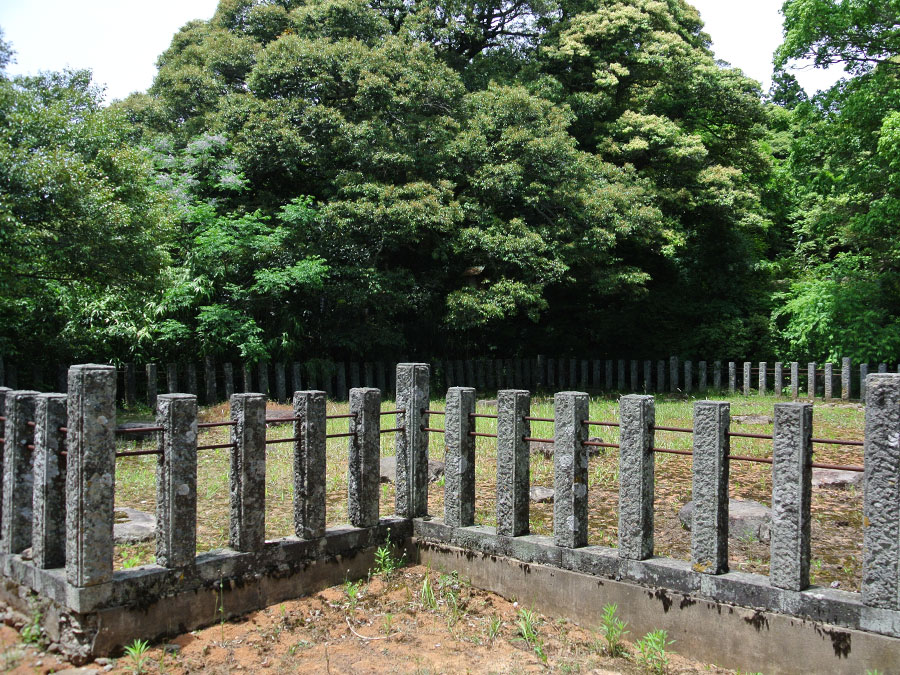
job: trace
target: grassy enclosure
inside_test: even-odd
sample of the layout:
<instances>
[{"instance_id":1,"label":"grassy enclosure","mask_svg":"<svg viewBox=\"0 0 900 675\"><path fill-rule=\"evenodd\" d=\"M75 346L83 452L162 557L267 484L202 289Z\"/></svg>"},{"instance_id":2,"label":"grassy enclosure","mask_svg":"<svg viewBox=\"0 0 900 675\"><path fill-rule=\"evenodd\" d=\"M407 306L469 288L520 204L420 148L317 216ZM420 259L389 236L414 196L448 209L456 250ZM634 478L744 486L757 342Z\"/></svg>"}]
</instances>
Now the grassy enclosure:
<instances>
[{"instance_id":1,"label":"grassy enclosure","mask_svg":"<svg viewBox=\"0 0 900 675\"><path fill-rule=\"evenodd\" d=\"M858 590L861 576L862 492L854 489L842 490L814 488L812 502L812 581L818 585L838 582L843 590ZM690 534L677 519L678 510L691 499L691 457L660 453L656 455L655 554L686 560L690 558ZM198 552L225 547L228 541L230 449L201 450L198 465ZM618 450L592 447L602 452L591 456L589 464L589 544L616 547L619 478ZM268 539L293 535L292 443L267 446L266 535ZM155 456L119 457L116 478L116 506L155 511ZM347 522L347 492L348 438L336 438L327 440L327 521L330 526ZM814 434L816 438L862 440L865 414L861 405L816 403L814 410ZM496 438L476 438L476 524L495 525ZM771 506L771 464L731 461L730 498L755 500ZM732 431L772 434L771 414L776 397L719 397L731 401ZM752 538L729 539L729 558L731 570L768 574L769 545ZM656 397L657 426L692 427L692 399ZM818 444L814 446L815 462L846 465L862 465L862 447ZM539 451L551 447L532 443L531 485L553 487L553 459ZM117 545L116 566L122 568L153 562L155 544ZM732 455L771 457L770 439L731 438ZM552 535L553 503L531 503L531 533ZM618 421L618 401L613 398L591 398L590 419L602 421ZM691 450L691 434L656 431L656 447ZM443 517L443 479L429 485L429 514ZM553 417L553 397L535 396L530 414L535 417ZM201 429L200 444L227 443L228 428ZM389 516L394 510L394 484L382 483L380 514ZM445 439L440 433L430 433L429 458L443 460ZM201 422L227 419L227 404L201 409ZM591 426L592 438L616 444L619 429ZM553 439L553 423L532 421L531 437ZM290 425L270 425L266 434L270 439L290 437ZM382 434L382 456L394 455L394 433ZM347 432L348 419L328 420L328 434ZM478 432L496 433L496 419L478 418ZM290 415L289 406L270 403L268 417ZM496 413L496 401L480 399L476 412ZM328 402L328 415L348 413L348 404ZM119 439L119 450L134 449L140 442ZM444 416L431 416L428 426L443 428ZM394 416L382 416L382 428L394 427ZM444 399L432 399L431 410L444 410ZM383 401L382 411L394 410L394 401ZM761 417L740 421L742 416Z\"/></svg>"}]
</instances>

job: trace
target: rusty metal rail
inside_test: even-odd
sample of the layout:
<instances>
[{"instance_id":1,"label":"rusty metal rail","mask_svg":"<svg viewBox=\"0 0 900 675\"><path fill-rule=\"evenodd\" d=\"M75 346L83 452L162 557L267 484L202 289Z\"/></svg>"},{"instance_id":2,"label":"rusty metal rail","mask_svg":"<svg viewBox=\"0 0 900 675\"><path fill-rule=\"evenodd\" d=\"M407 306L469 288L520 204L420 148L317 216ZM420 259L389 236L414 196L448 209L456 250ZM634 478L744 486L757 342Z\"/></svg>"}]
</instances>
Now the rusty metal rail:
<instances>
[{"instance_id":1,"label":"rusty metal rail","mask_svg":"<svg viewBox=\"0 0 900 675\"><path fill-rule=\"evenodd\" d=\"M523 441L528 442L543 443L547 443L552 444L556 442L552 439L548 439L529 437L523 436Z\"/></svg>"},{"instance_id":2,"label":"rusty metal rail","mask_svg":"<svg viewBox=\"0 0 900 675\"><path fill-rule=\"evenodd\" d=\"M233 421L218 421L216 422L210 422L198 423L198 428L209 428L231 426L235 426L237 422ZM270 420L266 420L267 423Z\"/></svg>"},{"instance_id":3,"label":"rusty metal rail","mask_svg":"<svg viewBox=\"0 0 900 675\"><path fill-rule=\"evenodd\" d=\"M116 452L115 455L116 458L125 457L140 456L153 455L162 455L162 451L157 449L158 450L144 450L128 451Z\"/></svg>"},{"instance_id":4,"label":"rusty metal rail","mask_svg":"<svg viewBox=\"0 0 900 675\"><path fill-rule=\"evenodd\" d=\"M290 437L292 438L272 439L266 439L265 444L267 445L271 444L290 443L298 442L302 440L300 437Z\"/></svg>"},{"instance_id":5,"label":"rusty metal rail","mask_svg":"<svg viewBox=\"0 0 900 675\"><path fill-rule=\"evenodd\" d=\"M555 423L555 418L550 418L534 417L526 416L522 418L527 421L546 422Z\"/></svg>"},{"instance_id":6,"label":"rusty metal rail","mask_svg":"<svg viewBox=\"0 0 900 675\"><path fill-rule=\"evenodd\" d=\"M425 432L443 433L447 433L445 429L435 428L425 427L421 427L421 430Z\"/></svg>"},{"instance_id":7,"label":"rusty metal rail","mask_svg":"<svg viewBox=\"0 0 900 675\"><path fill-rule=\"evenodd\" d=\"M425 409L421 409L421 414L426 415L437 415L441 416L446 415L446 411L438 411Z\"/></svg>"},{"instance_id":8,"label":"rusty metal rail","mask_svg":"<svg viewBox=\"0 0 900 675\"><path fill-rule=\"evenodd\" d=\"M469 432L469 436L477 437L498 438L497 434L493 434L480 432Z\"/></svg>"},{"instance_id":9,"label":"rusty metal rail","mask_svg":"<svg viewBox=\"0 0 900 675\"><path fill-rule=\"evenodd\" d=\"M237 447L237 443L224 443L220 444L214 444L199 446L198 445L197 450L209 450L214 449L233 448Z\"/></svg>"},{"instance_id":10,"label":"rusty metal rail","mask_svg":"<svg viewBox=\"0 0 900 675\"><path fill-rule=\"evenodd\" d=\"M401 414L405 412L404 410L400 409L394 409L396 410L381 411L379 414L383 416L386 415L392 415Z\"/></svg>"},{"instance_id":11,"label":"rusty metal rail","mask_svg":"<svg viewBox=\"0 0 900 675\"><path fill-rule=\"evenodd\" d=\"M581 423L588 426L618 427L620 427L620 423L611 422L585 420Z\"/></svg>"},{"instance_id":12,"label":"rusty metal rail","mask_svg":"<svg viewBox=\"0 0 900 675\"><path fill-rule=\"evenodd\" d=\"M494 414L474 413L469 413L468 417L474 418L498 419L498 415Z\"/></svg>"}]
</instances>

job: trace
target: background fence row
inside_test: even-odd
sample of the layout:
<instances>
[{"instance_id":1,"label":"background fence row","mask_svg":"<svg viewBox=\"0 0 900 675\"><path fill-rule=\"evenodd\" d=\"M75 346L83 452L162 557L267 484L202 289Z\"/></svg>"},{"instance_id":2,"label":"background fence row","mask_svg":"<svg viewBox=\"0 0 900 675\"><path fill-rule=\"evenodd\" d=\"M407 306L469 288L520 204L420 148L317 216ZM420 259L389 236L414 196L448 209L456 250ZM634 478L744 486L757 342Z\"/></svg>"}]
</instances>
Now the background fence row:
<instances>
[{"instance_id":1,"label":"background fence row","mask_svg":"<svg viewBox=\"0 0 900 675\"><path fill-rule=\"evenodd\" d=\"M865 380L868 372L900 372L900 366L885 364L856 364L846 357L838 364L680 360L677 356L664 360L550 358L541 355L534 358L502 359L457 359L432 361L431 384L435 387L468 386L492 392L505 388L525 388L535 391L576 388L594 393L668 393L688 395L713 391L823 399L865 400ZM136 365L128 362L117 370L117 400L128 405L140 403L155 407L158 394L184 392L198 396L200 402L211 404L228 400L233 393L262 392L274 401L287 402L291 391L321 389L334 400L347 400L350 388L374 387L391 396L396 395L396 362L339 362L323 361L295 362L219 363L208 357L200 364L191 362ZM0 386L66 392L68 366L36 363L23 368L0 359Z\"/></svg>"}]
</instances>

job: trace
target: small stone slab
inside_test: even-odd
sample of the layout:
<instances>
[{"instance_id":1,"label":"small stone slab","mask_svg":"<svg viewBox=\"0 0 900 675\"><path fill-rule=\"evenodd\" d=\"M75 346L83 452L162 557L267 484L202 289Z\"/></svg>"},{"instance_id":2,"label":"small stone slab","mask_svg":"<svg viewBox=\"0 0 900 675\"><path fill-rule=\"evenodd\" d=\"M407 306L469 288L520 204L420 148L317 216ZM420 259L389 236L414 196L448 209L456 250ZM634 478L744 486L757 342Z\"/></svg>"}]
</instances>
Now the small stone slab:
<instances>
[{"instance_id":1,"label":"small stone slab","mask_svg":"<svg viewBox=\"0 0 900 675\"><path fill-rule=\"evenodd\" d=\"M396 477L396 456L388 456L380 458L380 483L395 483ZM436 460L429 460L428 465L428 470L429 482L436 482L440 477L444 475L445 469L444 462Z\"/></svg>"},{"instance_id":2,"label":"small stone slab","mask_svg":"<svg viewBox=\"0 0 900 675\"><path fill-rule=\"evenodd\" d=\"M114 540L116 544L132 544L154 540L156 532L156 518L150 514L132 508L117 508L114 514Z\"/></svg>"},{"instance_id":3,"label":"small stone slab","mask_svg":"<svg viewBox=\"0 0 900 675\"><path fill-rule=\"evenodd\" d=\"M763 504L749 500L743 500L729 499L729 537L744 540L755 540L765 543L769 543L771 535L771 509ZM679 511L678 517L684 527L688 530L692 529L693 501L686 503Z\"/></svg>"},{"instance_id":4,"label":"small stone slab","mask_svg":"<svg viewBox=\"0 0 900 675\"><path fill-rule=\"evenodd\" d=\"M534 503L553 503L555 496L555 490L551 488L540 486L531 486L529 492L530 501Z\"/></svg>"},{"instance_id":5,"label":"small stone slab","mask_svg":"<svg viewBox=\"0 0 900 675\"><path fill-rule=\"evenodd\" d=\"M732 422L751 425L772 425L774 422L773 417L759 414L749 414L747 415L732 415L730 419Z\"/></svg>"},{"instance_id":6,"label":"small stone slab","mask_svg":"<svg viewBox=\"0 0 900 675\"><path fill-rule=\"evenodd\" d=\"M840 490L846 490L852 487L861 489L865 475L861 472L836 470L834 469L813 469L812 474L812 487L817 488Z\"/></svg>"},{"instance_id":7,"label":"small stone slab","mask_svg":"<svg viewBox=\"0 0 900 675\"><path fill-rule=\"evenodd\" d=\"M156 426L156 422L152 419L147 421L137 421L121 423L116 428L116 432L121 432L131 429L135 429ZM155 432L149 431L147 432L140 432L122 433L116 437L126 440L141 441L154 438Z\"/></svg>"}]
</instances>

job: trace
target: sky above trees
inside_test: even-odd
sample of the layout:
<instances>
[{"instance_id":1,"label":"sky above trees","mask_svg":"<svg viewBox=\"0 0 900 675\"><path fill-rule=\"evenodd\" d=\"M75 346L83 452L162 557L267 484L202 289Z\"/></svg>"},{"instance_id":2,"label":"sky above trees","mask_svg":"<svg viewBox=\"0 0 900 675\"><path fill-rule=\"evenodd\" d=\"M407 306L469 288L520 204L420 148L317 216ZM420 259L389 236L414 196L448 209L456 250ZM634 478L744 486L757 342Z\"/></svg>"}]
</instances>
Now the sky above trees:
<instances>
[{"instance_id":1,"label":"sky above trees","mask_svg":"<svg viewBox=\"0 0 900 675\"><path fill-rule=\"evenodd\" d=\"M60 70L67 67L92 69L96 83L107 85L107 100L123 98L133 91L144 91L149 87L156 73L155 60L168 46L173 34L191 19L209 19L215 10L218 0L158 0L153 3L136 3L106 0L73 3L67 0L30 0L26 2L0 2L0 25L16 53L16 63L9 68L9 74L34 74L40 70ZM782 40L781 0L695 0L691 3L699 10L713 41L714 54L763 83L763 91L767 91L771 80L772 54ZM809 68L794 72L802 86L810 93L829 87L842 73L838 66L827 71Z\"/></svg>"}]
</instances>

